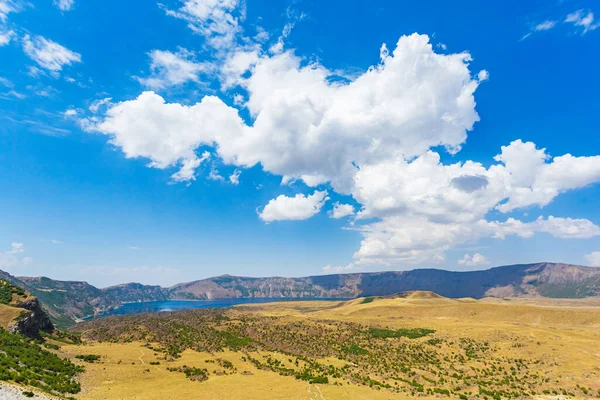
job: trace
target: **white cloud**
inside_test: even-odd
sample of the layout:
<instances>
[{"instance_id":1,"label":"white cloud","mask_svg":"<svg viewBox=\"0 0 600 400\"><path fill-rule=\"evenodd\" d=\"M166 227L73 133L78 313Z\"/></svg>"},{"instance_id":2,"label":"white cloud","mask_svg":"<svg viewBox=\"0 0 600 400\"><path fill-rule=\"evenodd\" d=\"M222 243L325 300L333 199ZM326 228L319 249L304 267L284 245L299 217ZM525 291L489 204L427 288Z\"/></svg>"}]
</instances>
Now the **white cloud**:
<instances>
[{"instance_id":1,"label":"white cloud","mask_svg":"<svg viewBox=\"0 0 600 400\"><path fill-rule=\"evenodd\" d=\"M578 27L583 28L582 34L586 34L588 32L596 29L600 26L600 22L593 23L595 21L593 12L589 11L579 10L572 13L567 16L564 22L567 23L571 23Z\"/></svg>"},{"instance_id":2,"label":"white cloud","mask_svg":"<svg viewBox=\"0 0 600 400\"><path fill-rule=\"evenodd\" d=\"M54 5L62 11L69 11L74 7L75 1L73 0L54 0Z\"/></svg>"},{"instance_id":3,"label":"white cloud","mask_svg":"<svg viewBox=\"0 0 600 400\"><path fill-rule=\"evenodd\" d=\"M0 94L3 98L9 98L13 97L18 99L21 100L26 98L28 97L24 94L11 89L8 92Z\"/></svg>"},{"instance_id":4,"label":"white cloud","mask_svg":"<svg viewBox=\"0 0 600 400\"><path fill-rule=\"evenodd\" d=\"M509 173L510 195L509 201L497 208L504 213L515 209L533 205L544 206L548 204L558 195L566 191L583 187L600 181L600 156L580 157L575 157L569 154L553 158L551 163L546 161L551 158L544 149L537 149L534 143L529 142L524 143L520 140L515 140L508 146L502 146L502 152L494 158L504 163L506 171Z\"/></svg>"},{"instance_id":5,"label":"white cloud","mask_svg":"<svg viewBox=\"0 0 600 400\"><path fill-rule=\"evenodd\" d=\"M596 21L595 20L593 12L581 9L567 15L562 22L565 24L572 24L577 28L581 28L581 34L583 35L600 27L600 22ZM556 28L559 22L553 19L549 19L537 24L526 34L520 39L523 40L529 37L534 33L539 32L546 31Z\"/></svg>"},{"instance_id":6,"label":"white cloud","mask_svg":"<svg viewBox=\"0 0 600 400\"><path fill-rule=\"evenodd\" d=\"M29 85L25 87L33 93L38 96L51 98L55 96L61 92L51 86L45 85L47 86L41 85Z\"/></svg>"},{"instance_id":7,"label":"white cloud","mask_svg":"<svg viewBox=\"0 0 600 400\"><path fill-rule=\"evenodd\" d=\"M68 109L62 113L65 118L75 117L78 115L78 111L75 109Z\"/></svg>"},{"instance_id":8,"label":"white cloud","mask_svg":"<svg viewBox=\"0 0 600 400\"><path fill-rule=\"evenodd\" d=\"M529 224L536 231L549 233L555 237L575 239L582 238L589 238L597 236L600 236L600 227L586 219L558 218L549 215L548 219L538 218L536 221Z\"/></svg>"},{"instance_id":9,"label":"white cloud","mask_svg":"<svg viewBox=\"0 0 600 400\"><path fill-rule=\"evenodd\" d=\"M15 32L12 30L9 30L5 31L0 31L0 47L9 44L14 36L15 36Z\"/></svg>"},{"instance_id":10,"label":"white cloud","mask_svg":"<svg viewBox=\"0 0 600 400\"><path fill-rule=\"evenodd\" d=\"M592 252L592 253L585 255L585 258L590 265L600 267L600 252Z\"/></svg>"},{"instance_id":11,"label":"white cloud","mask_svg":"<svg viewBox=\"0 0 600 400\"><path fill-rule=\"evenodd\" d=\"M587 238L600 235L600 227L585 219L557 218L551 216L546 219L542 217L532 222L523 222L510 217L505 221L488 221L482 218L470 221L437 221L425 216L409 215L389 215L379 221L354 228L362 232L363 238L360 248L354 255L358 263L391 265L406 264L418 264L428 262L440 262L444 260L444 252L457 245L489 237L501 239L514 235L524 238L532 237L536 232L548 233L555 237L568 239Z\"/></svg>"},{"instance_id":12,"label":"white cloud","mask_svg":"<svg viewBox=\"0 0 600 400\"><path fill-rule=\"evenodd\" d=\"M233 45L237 34L242 31L239 24L240 20L244 18L243 2L239 0L184 0L182 6L177 10L172 10L165 8L167 15L186 20L189 28L196 33L205 36L208 45L217 50L221 50L229 48Z\"/></svg>"},{"instance_id":13,"label":"white cloud","mask_svg":"<svg viewBox=\"0 0 600 400\"><path fill-rule=\"evenodd\" d=\"M198 63L192 60L192 53L184 49L180 49L177 53L166 51L154 50L149 53L151 60L150 68L151 72L150 76L143 78L136 78L146 87L157 90L181 85L190 81L200 83L199 74L210 72L213 68L212 64L208 63Z\"/></svg>"},{"instance_id":14,"label":"white cloud","mask_svg":"<svg viewBox=\"0 0 600 400\"><path fill-rule=\"evenodd\" d=\"M9 251L0 252L0 268L7 268L9 269L26 265L31 263L34 260L30 257L24 257L20 254L25 252L25 249L23 243L13 242Z\"/></svg>"},{"instance_id":15,"label":"white cloud","mask_svg":"<svg viewBox=\"0 0 600 400\"><path fill-rule=\"evenodd\" d=\"M488 259L483 255L479 254L481 253L476 253L472 255L472 256L468 254L465 254L463 258L458 260L458 264L469 266L479 266L488 265L489 263Z\"/></svg>"},{"instance_id":16,"label":"white cloud","mask_svg":"<svg viewBox=\"0 0 600 400\"><path fill-rule=\"evenodd\" d=\"M202 145L213 145L216 140L224 140L242 129L242 122L235 109L228 107L218 98L211 96L204 97L201 102L191 106L176 104L166 104L163 98L153 92L144 92L136 99L115 104L110 107L101 121L91 120L84 120L84 125L88 130L103 133L111 136L110 142L121 149L127 158L135 158L142 157L150 159L150 167L162 169L179 165L186 171L177 177L191 177L190 172L193 165L198 164L195 150Z\"/></svg>"},{"instance_id":17,"label":"white cloud","mask_svg":"<svg viewBox=\"0 0 600 400\"><path fill-rule=\"evenodd\" d=\"M270 36L268 32L263 28L259 26L256 30L257 32L253 39L257 42L262 43L266 42L269 38Z\"/></svg>"},{"instance_id":18,"label":"white cloud","mask_svg":"<svg viewBox=\"0 0 600 400\"><path fill-rule=\"evenodd\" d=\"M238 106L239 107L243 107L245 103L245 99L243 95L238 93L239 94L235 94L233 98L234 105Z\"/></svg>"},{"instance_id":19,"label":"white cloud","mask_svg":"<svg viewBox=\"0 0 600 400\"><path fill-rule=\"evenodd\" d=\"M195 180L195 171L202 163L210 158L210 154L208 151L204 151L200 158L196 158L184 159L181 163L181 167L179 171L170 176L176 182L187 182Z\"/></svg>"},{"instance_id":20,"label":"white cloud","mask_svg":"<svg viewBox=\"0 0 600 400\"><path fill-rule=\"evenodd\" d=\"M333 208L330 213L330 217L334 219L339 219L354 214L354 208L352 205L348 204L342 204L338 202L333 203Z\"/></svg>"},{"instance_id":21,"label":"white cloud","mask_svg":"<svg viewBox=\"0 0 600 400\"><path fill-rule=\"evenodd\" d=\"M348 85L339 85L328 80L329 71L318 65L301 65L302 60L289 52L270 57L264 56L252 67L251 76L242 82L249 95L247 106L254 119L253 126L246 126L234 108L229 107L216 97L208 96L195 105L166 104L161 97L151 92L145 92L136 99L114 105L103 122L95 127L98 131L114 136L112 143L122 147L128 156L147 157L153 161L151 165L164 167L174 164L197 146L218 144L218 153L226 163L247 167L261 163L266 171L292 179L301 179L312 186L331 180L336 190L347 193L351 188L356 165L365 165L401 155L410 157L421 154L431 146L443 145L451 152L457 152L478 117L474 109L473 93L480 81L471 79L467 66L469 58L467 54L438 55L433 52L426 36L411 35L400 39L394 56L386 53L382 63L366 72ZM422 65L423 71L418 74L410 73L415 63Z\"/></svg>"},{"instance_id":22,"label":"white cloud","mask_svg":"<svg viewBox=\"0 0 600 400\"><path fill-rule=\"evenodd\" d=\"M15 242L11 243L11 250L8 251L8 253L13 254L19 253L23 253L25 251L24 248L24 244L22 243Z\"/></svg>"},{"instance_id":23,"label":"white cloud","mask_svg":"<svg viewBox=\"0 0 600 400\"><path fill-rule=\"evenodd\" d=\"M73 52L57 43L45 38L41 36L37 36L33 38L26 34L23 39L23 48L26 55L34 61L41 67L55 74L62 70L64 66L70 66L71 64L81 62L81 58L80 54Z\"/></svg>"},{"instance_id":24,"label":"white cloud","mask_svg":"<svg viewBox=\"0 0 600 400\"><path fill-rule=\"evenodd\" d=\"M555 27L557 23L556 21L551 20L547 20L545 21L540 23L535 26L534 29L536 31L544 31L549 30Z\"/></svg>"},{"instance_id":25,"label":"white cloud","mask_svg":"<svg viewBox=\"0 0 600 400\"><path fill-rule=\"evenodd\" d=\"M106 98L98 99L93 101L89 107L89 110L94 114L98 113L100 110L106 107L110 107L112 98L108 97Z\"/></svg>"},{"instance_id":26,"label":"white cloud","mask_svg":"<svg viewBox=\"0 0 600 400\"><path fill-rule=\"evenodd\" d=\"M342 273L357 269L357 266L353 263L351 263L345 266L338 266L326 265L326 266L322 268L322 271L326 273Z\"/></svg>"},{"instance_id":27,"label":"white cloud","mask_svg":"<svg viewBox=\"0 0 600 400\"><path fill-rule=\"evenodd\" d=\"M0 0L0 21L2 22L6 22L9 13L15 13L20 11L21 10L21 6L19 2L11 0Z\"/></svg>"},{"instance_id":28,"label":"white cloud","mask_svg":"<svg viewBox=\"0 0 600 400\"><path fill-rule=\"evenodd\" d=\"M213 165L211 168L211 169L207 178L210 180L223 182L225 179Z\"/></svg>"},{"instance_id":29,"label":"white cloud","mask_svg":"<svg viewBox=\"0 0 600 400\"><path fill-rule=\"evenodd\" d=\"M242 170L238 169L236 169L229 177L230 184L237 185L239 184L239 179L242 172Z\"/></svg>"},{"instance_id":30,"label":"white cloud","mask_svg":"<svg viewBox=\"0 0 600 400\"><path fill-rule=\"evenodd\" d=\"M239 50L234 44L221 69L223 87L244 91L244 105L250 115L250 123L241 119L236 108L231 107L215 96L207 96L193 106L167 102L154 92L144 92L135 99L110 105L106 115L88 124L88 128L110 136L112 144L122 149L126 156L149 158L151 167L166 168L184 164L196 159L195 152L201 146L211 146L224 164L246 169L260 163L264 171L282 177L282 185L299 179L312 188L327 183L338 193L351 195L361 206L355 218L364 240L354 256L357 264L435 263L443 261L446 251L457 245L488 237L501 239L509 235L528 237L542 231L564 239L598 236L598 226L587 220L552 217L526 222L510 218L503 221L487 221L486 216L497 209L505 213L518 208L548 205L558 194L600 181L600 158L565 155L553 158L534 144L517 140L502 148L494 164L488 167L473 161L444 164L433 148L443 147L451 154L458 152L478 119L474 94L480 83L490 78L486 70L471 74L469 53L436 54L426 35L401 36L392 52L384 44L380 49L380 63L342 82L329 78L340 75L317 63L310 63L287 50L273 55L256 48ZM264 221L308 218L319 212L326 198L326 192L316 190L313 195L281 196L271 200L259 214ZM225 179L212 169L208 179ZM374 218L375 222L363 223L368 218Z\"/></svg>"},{"instance_id":31,"label":"white cloud","mask_svg":"<svg viewBox=\"0 0 600 400\"><path fill-rule=\"evenodd\" d=\"M311 195L306 196L303 194L298 194L293 197L289 197L281 195L274 199L270 200L259 214L260 218L265 222L269 222L285 220L303 220L311 217L318 213L329 198L326 191L316 191Z\"/></svg>"}]
</instances>

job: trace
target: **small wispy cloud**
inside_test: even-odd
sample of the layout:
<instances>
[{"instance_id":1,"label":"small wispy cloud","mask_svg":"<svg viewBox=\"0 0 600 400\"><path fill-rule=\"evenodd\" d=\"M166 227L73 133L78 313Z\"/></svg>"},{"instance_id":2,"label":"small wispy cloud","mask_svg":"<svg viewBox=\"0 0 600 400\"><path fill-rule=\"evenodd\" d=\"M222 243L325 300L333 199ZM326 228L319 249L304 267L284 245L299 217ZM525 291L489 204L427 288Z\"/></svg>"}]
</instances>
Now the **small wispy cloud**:
<instances>
[{"instance_id":1,"label":"small wispy cloud","mask_svg":"<svg viewBox=\"0 0 600 400\"><path fill-rule=\"evenodd\" d=\"M74 7L75 1L73 0L54 0L54 5L62 11L69 11Z\"/></svg>"},{"instance_id":2,"label":"small wispy cloud","mask_svg":"<svg viewBox=\"0 0 600 400\"><path fill-rule=\"evenodd\" d=\"M322 271L326 273L341 273L350 271L358 269L356 265L353 263L351 263L345 266L337 266L327 265L321 269L323 270Z\"/></svg>"},{"instance_id":3,"label":"small wispy cloud","mask_svg":"<svg viewBox=\"0 0 600 400\"><path fill-rule=\"evenodd\" d=\"M31 37L30 35L23 36L23 50L28 57L37 63L40 67L49 71L53 76L57 77L59 72L66 66L81 62L81 55L68 49L65 47L53 41L40 36Z\"/></svg>"},{"instance_id":4,"label":"small wispy cloud","mask_svg":"<svg viewBox=\"0 0 600 400\"><path fill-rule=\"evenodd\" d=\"M562 24L573 24L578 30L583 35L600 27L600 22L596 21L592 11L581 9L569 14L564 18L562 20ZM561 22L561 20L553 19L549 19L542 22L535 24L528 33L525 34L520 40L525 40L533 34L539 32L549 31L558 27Z\"/></svg>"},{"instance_id":5,"label":"small wispy cloud","mask_svg":"<svg viewBox=\"0 0 600 400\"><path fill-rule=\"evenodd\" d=\"M489 264L489 260L483 255L479 253L472 254L474 255L465 254L463 258L458 260L458 264L462 265L471 266L480 266L487 265Z\"/></svg>"},{"instance_id":6,"label":"small wispy cloud","mask_svg":"<svg viewBox=\"0 0 600 400\"><path fill-rule=\"evenodd\" d=\"M549 30L555 27L557 23L556 21L548 20L538 24L534 27L535 32L536 31L544 31Z\"/></svg>"},{"instance_id":7,"label":"small wispy cloud","mask_svg":"<svg viewBox=\"0 0 600 400\"><path fill-rule=\"evenodd\" d=\"M25 257L21 254L25 252L25 248L23 243L16 242L12 242L10 249L2 252L0 252L0 268L12 268L24 266L29 264L33 262L33 259L30 257Z\"/></svg>"},{"instance_id":8,"label":"small wispy cloud","mask_svg":"<svg viewBox=\"0 0 600 400\"><path fill-rule=\"evenodd\" d=\"M566 18L564 22L573 24L577 27L583 28L582 35L594 30L600 27L600 22L595 22L594 15L592 11L577 10L576 12L569 14Z\"/></svg>"}]
</instances>

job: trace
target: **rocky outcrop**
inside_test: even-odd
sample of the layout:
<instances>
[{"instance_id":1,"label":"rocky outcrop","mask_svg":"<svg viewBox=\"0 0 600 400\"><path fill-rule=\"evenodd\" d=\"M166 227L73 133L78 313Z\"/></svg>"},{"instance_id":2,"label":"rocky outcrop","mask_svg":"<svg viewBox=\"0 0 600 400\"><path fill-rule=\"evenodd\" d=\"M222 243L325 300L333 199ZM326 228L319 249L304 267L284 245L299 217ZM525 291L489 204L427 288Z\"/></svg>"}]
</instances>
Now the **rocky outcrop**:
<instances>
[{"instance_id":1,"label":"rocky outcrop","mask_svg":"<svg viewBox=\"0 0 600 400\"><path fill-rule=\"evenodd\" d=\"M9 332L22 334L32 338L37 338L40 336L40 332L52 332L54 327L48 315L41 307L38 299L34 297L31 297L26 300L14 306L18 308L23 308L21 314L10 323L7 328Z\"/></svg>"}]
</instances>

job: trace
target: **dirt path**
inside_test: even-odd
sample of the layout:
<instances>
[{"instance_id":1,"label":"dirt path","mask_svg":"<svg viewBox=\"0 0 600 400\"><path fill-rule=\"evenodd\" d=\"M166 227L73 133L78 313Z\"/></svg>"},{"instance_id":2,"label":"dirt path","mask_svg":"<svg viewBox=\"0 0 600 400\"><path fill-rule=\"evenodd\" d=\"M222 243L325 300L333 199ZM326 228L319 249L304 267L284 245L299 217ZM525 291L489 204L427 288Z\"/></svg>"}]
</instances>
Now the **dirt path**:
<instances>
[{"instance_id":1,"label":"dirt path","mask_svg":"<svg viewBox=\"0 0 600 400\"><path fill-rule=\"evenodd\" d=\"M143 365L147 365L146 364L143 359L144 355L145 355L143 350L140 350L140 355L138 358ZM166 373L161 369L156 366L157 365L152 365L152 366L154 369L162 374Z\"/></svg>"},{"instance_id":2,"label":"dirt path","mask_svg":"<svg viewBox=\"0 0 600 400\"><path fill-rule=\"evenodd\" d=\"M320 389L317 385L313 385L316 390L311 390L311 384L307 382L307 391L309 394L309 398L310 400L314 400L318 399L325 400L325 398L322 393Z\"/></svg>"}]
</instances>

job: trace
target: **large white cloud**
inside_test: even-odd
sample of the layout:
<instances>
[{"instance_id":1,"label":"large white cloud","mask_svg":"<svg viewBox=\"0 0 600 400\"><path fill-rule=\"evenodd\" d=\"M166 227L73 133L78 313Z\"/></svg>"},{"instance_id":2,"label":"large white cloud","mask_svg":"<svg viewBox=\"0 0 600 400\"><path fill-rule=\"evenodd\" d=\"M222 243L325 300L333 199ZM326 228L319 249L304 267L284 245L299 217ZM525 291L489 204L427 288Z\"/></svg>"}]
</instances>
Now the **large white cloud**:
<instances>
[{"instance_id":1,"label":"large white cloud","mask_svg":"<svg viewBox=\"0 0 600 400\"><path fill-rule=\"evenodd\" d=\"M150 159L150 166L162 169L180 164L185 171L177 176L182 179L193 176L193 167L200 165L196 150L203 145L212 145L233 135L241 134L243 124L235 109L228 107L218 98L209 95L200 102L192 106L177 104L167 104L162 97L152 92L144 92L134 100L119 103L110 107L102 121L88 124L87 129L97 131L111 136L111 143L121 149L128 158L144 157Z\"/></svg>"},{"instance_id":2,"label":"large white cloud","mask_svg":"<svg viewBox=\"0 0 600 400\"><path fill-rule=\"evenodd\" d=\"M503 212L532 205L544 206L548 204L559 194L565 191L583 187L596 182L600 181L600 156L586 157L575 157L569 154L553 158L552 162L546 162L551 158L544 149L539 149L531 142L524 143L520 140L516 140L508 146L502 146L502 152L495 159L504 163L506 171L510 174L508 182L510 195L509 201L497 208Z\"/></svg>"},{"instance_id":3,"label":"large white cloud","mask_svg":"<svg viewBox=\"0 0 600 400\"><path fill-rule=\"evenodd\" d=\"M356 228L364 237L354 256L358 264L381 263L386 264L435 262L443 260L445 251L461 243L472 242L485 237L505 238L510 235L529 237L540 231L562 238L585 238L600 235L600 228L589 220L548 217L526 222L515 219L490 220L488 215L497 211L506 213L518 208L547 205L560 193L600 181L600 157L575 157L568 154L552 158L535 144L518 140L503 147L491 167L472 161L444 164L434 148L441 146L453 154L459 151L479 117L475 109L474 91L489 76L485 70L474 74L469 70L469 53L435 54L427 35L402 36L391 53L384 44L380 50L380 62L349 80L340 80L336 73L317 63L308 63L291 51L268 53L255 46L242 47L232 42L220 69L221 88L245 92L236 102L247 108L251 119L245 122L235 109L212 95L193 105L168 103L156 93L144 92L135 99L111 105L105 117L88 124L88 128L111 136L112 144L122 149L126 156L148 158L152 167L165 168L179 165L178 180L193 179L193 169L200 164L197 152L204 146L212 147L221 161L244 169L260 163L263 170L282 177L283 185L300 179L312 188L327 183L338 193L351 195L361 206L356 216ZM319 212L326 198L326 191L316 190L313 195L280 196L270 201L259 214L267 222L289 219L306 219ZM209 1L187 1L177 14L209 38L239 34L238 19L222 18L215 28L201 16L240 5L236 0L219 7Z\"/></svg>"},{"instance_id":4,"label":"large white cloud","mask_svg":"<svg viewBox=\"0 0 600 400\"><path fill-rule=\"evenodd\" d=\"M441 55L435 54L426 36L412 35L400 39L393 55L382 50L382 61L349 84L344 85L330 81L331 72L319 65L302 65L302 60L290 51L270 57L265 55L253 66L251 76L242 82L249 95L247 106L254 118L253 125L247 125L237 116L237 111L216 98L208 97L196 105L167 104L160 96L146 91L136 99L118 104L109 110L106 120L98 127L99 131L114 136L113 143L121 147L128 156L150 157L154 165L172 165L180 159L191 157L191 152L200 144L216 143L218 152L225 162L246 167L261 163L265 170L282 176L287 180L302 179L311 186L330 181L339 192L350 192L356 165L367 165L401 157L420 155L432 146L442 145L453 151L458 150L478 117L474 109L473 93L480 81L472 79L468 69L469 54ZM140 139L154 144L144 147L144 151L130 151L140 147ZM204 122L205 115L210 120L220 120L220 126ZM209 107L203 103L210 103L211 111L207 113L199 112ZM419 64L418 72L413 69Z\"/></svg>"},{"instance_id":5,"label":"large white cloud","mask_svg":"<svg viewBox=\"0 0 600 400\"><path fill-rule=\"evenodd\" d=\"M319 212L324 204L328 200L327 191L316 191L311 195L306 196L302 194L298 194L292 197L281 195L274 199L270 200L259 214L260 218L266 222L286 220L302 220L310 218Z\"/></svg>"},{"instance_id":6,"label":"large white cloud","mask_svg":"<svg viewBox=\"0 0 600 400\"><path fill-rule=\"evenodd\" d=\"M392 55L383 47L381 51L381 63L373 67L348 84L341 84L331 80L332 72L317 64L306 64L290 51L270 57L264 55L251 69L252 75L241 83L249 93L247 107L254 118L254 125L245 134L219 150L223 157L242 165L253 165L260 162L267 171L292 179L302 179L311 186L331 180L335 189L341 192L349 192L357 165L363 166L400 156L410 157L421 154L432 146L442 145L452 151L457 151L466 138L466 133L478 119L473 94L480 81L472 78L468 69L469 54L440 55L433 52L427 36L413 35L400 38Z\"/></svg>"}]
</instances>

